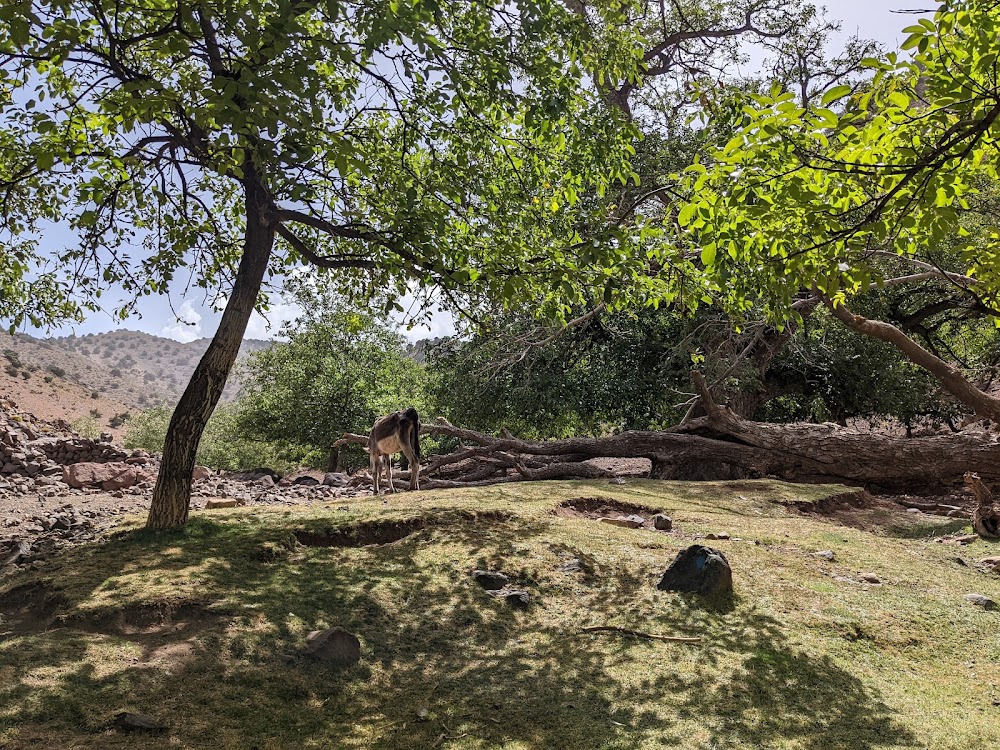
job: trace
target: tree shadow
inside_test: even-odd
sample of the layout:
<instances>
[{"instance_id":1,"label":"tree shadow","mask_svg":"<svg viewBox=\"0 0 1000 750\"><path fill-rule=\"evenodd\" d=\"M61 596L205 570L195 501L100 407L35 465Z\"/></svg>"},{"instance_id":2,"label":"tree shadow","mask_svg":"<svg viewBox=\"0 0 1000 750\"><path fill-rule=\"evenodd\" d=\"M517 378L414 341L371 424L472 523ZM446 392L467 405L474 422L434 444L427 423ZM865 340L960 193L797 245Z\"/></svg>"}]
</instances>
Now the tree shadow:
<instances>
[{"instance_id":1,"label":"tree shadow","mask_svg":"<svg viewBox=\"0 0 1000 750\"><path fill-rule=\"evenodd\" d=\"M167 580L196 568L204 589L216 592L219 600L197 602L206 612L198 627L172 628L176 622L138 624L135 632L112 627L95 641L73 624L0 640L2 675L0 730L32 731L45 724L71 736L80 747L134 747L132 738L107 732L105 721L120 709L147 712L172 726L167 738L142 738L142 747L228 747L349 746L382 749L433 746L463 734L489 747L512 743L528 748L586 748L684 745L692 721L709 728L714 746L799 744L803 747L868 750L905 742L909 737L877 694L829 657L814 658L789 643L781 624L738 599L721 608L708 608L697 598L655 593L646 605L635 604L657 575L602 564L600 551L554 541L556 519L486 518L475 524L459 514L436 513L436 520L391 544L351 548L298 549L276 562L257 559L260 546L286 540L289 527L198 520L180 534L131 534L106 543L95 566L97 548L72 550L50 576L72 610L98 594L113 604L129 600L110 584L120 572L148 568ZM613 616L627 608L662 632L702 636L703 646L692 647L578 633L579 622L560 620L560 612L581 610ZM362 638L364 658L358 666L339 670L300 655L305 632L338 624ZM567 593L529 565L520 570L515 562L526 545L549 550L554 564L571 554L584 562L584 579L600 583ZM502 564L532 595L535 603L523 612L487 595L467 577L470 566ZM124 646L137 650L139 663L98 671L88 658L88 649ZM192 645L185 658L168 664L156 660L157 649L180 640ZM692 649L693 665L681 671L672 665L678 648ZM649 675L635 677L640 663Z\"/></svg>"}]
</instances>

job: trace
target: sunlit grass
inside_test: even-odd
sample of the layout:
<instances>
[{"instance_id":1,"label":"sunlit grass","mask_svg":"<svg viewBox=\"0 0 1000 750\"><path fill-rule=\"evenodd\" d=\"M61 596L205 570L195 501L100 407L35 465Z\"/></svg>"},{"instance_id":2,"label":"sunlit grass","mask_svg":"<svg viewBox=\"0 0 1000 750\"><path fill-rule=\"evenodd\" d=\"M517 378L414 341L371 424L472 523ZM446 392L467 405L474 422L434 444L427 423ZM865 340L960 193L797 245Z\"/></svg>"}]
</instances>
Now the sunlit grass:
<instances>
[{"instance_id":1,"label":"sunlit grass","mask_svg":"<svg viewBox=\"0 0 1000 750\"><path fill-rule=\"evenodd\" d=\"M954 560L960 555L970 563L993 552L984 541L965 548L933 542L929 535L956 525L949 519L880 518L880 533L850 528L789 508L848 491L844 487L787 485L779 482L682 483L637 480L621 487L598 482L546 482L341 501L318 507L254 508L197 513L183 532L152 535L137 529L103 543L71 551L38 574L14 582L44 581L62 621L31 623L0 641L0 745L5 747L380 748L810 748L990 748L1000 744L997 671L999 614L972 607L961 597L975 591L1000 600L1000 579ZM731 606L718 608L654 588L676 551L712 532L733 537L710 544L723 550L733 566L737 595ZM665 511L674 518L674 533L626 529L553 514L554 507L575 497L607 497ZM294 529L321 531L370 520L423 518L424 527L393 544L361 547L295 547L287 543ZM299 656L307 632L338 624L356 633L363 643L362 663L341 672ZM534 598L530 609L518 611L484 594L467 575L474 568L501 569ZM123 710L147 713L171 728L167 736L135 738L105 729L109 718ZM653 633L702 636L700 647L579 632L592 624L613 624ZM860 573L875 573L883 586L852 582ZM833 562L811 554L832 549ZM562 569L575 558L579 572Z\"/></svg>"}]
</instances>

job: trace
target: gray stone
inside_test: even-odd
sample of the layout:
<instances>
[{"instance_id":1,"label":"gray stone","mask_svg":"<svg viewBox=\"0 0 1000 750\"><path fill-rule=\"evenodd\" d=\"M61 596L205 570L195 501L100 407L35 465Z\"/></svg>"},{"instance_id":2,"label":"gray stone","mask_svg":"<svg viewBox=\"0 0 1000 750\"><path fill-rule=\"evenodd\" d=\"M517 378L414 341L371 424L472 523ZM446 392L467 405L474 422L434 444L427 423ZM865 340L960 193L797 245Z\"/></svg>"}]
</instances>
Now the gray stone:
<instances>
[{"instance_id":1,"label":"gray stone","mask_svg":"<svg viewBox=\"0 0 1000 750\"><path fill-rule=\"evenodd\" d=\"M474 570L471 574L474 581L483 588L487 590L499 590L508 584L510 580L508 576L502 573L498 572L483 570Z\"/></svg>"},{"instance_id":2,"label":"gray stone","mask_svg":"<svg viewBox=\"0 0 1000 750\"><path fill-rule=\"evenodd\" d=\"M995 601L983 595L972 593L964 596L964 599L976 606L979 606L986 610L991 610L996 609L997 605Z\"/></svg>"},{"instance_id":3,"label":"gray stone","mask_svg":"<svg viewBox=\"0 0 1000 750\"><path fill-rule=\"evenodd\" d=\"M559 571L567 573L573 573L583 571L583 565L581 560L577 558L571 558L559 567Z\"/></svg>"},{"instance_id":4,"label":"gray stone","mask_svg":"<svg viewBox=\"0 0 1000 750\"><path fill-rule=\"evenodd\" d=\"M835 558L835 553L831 550L824 550L813 553L813 556L824 559L832 562Z\"/></svg>"},{"instance_id":5,"label":"gray stone","mask_svg":"<svg viewBox=\"0 0 1000 750\"><path fill-rule=\"evenodd\" d=\"M656 587L661 590L696 593L709 596L727 596L733 593L732 571L727 560L722 552L712 548L700 545L692 545L679 552Z\"/></svg>"},{"instance_id":6,"label":"gray stone","mask_svg":"<svg viewBox=\"0 0 1000 750\"><path fill-rule=\"evenodd\" d=\"M494 591L487 592L495 598L502 599L511 605L519 608L526 607L531 604L531 599L530 595L527 591L516 589L505 588Z\"/></svg>"},{"instance_id":7,"label":"gray stone","mask_svg":"<svg viewBox=\"0 0 1000 750\"><path fill-rule=\"evenodd\" d=\"M858 575L858 580L862 582L871 584L876 585L881 585L881 581L878 576L872 573L862 573Z\"/></svg>"},{"instance_id":8,"label":"gray stone","mask_svg":"<svg viewBox=\"0 0 1000 750\"><path fill-rule=\"evenodd\" d=\"M336 472L330 472L325 474L322 484L326 486L335 487L346 487L350 481L350 477L344 473Z\"/></svg>"},{"instance_id":9,"label":"gray stone","mask_svg":"<svg viewBox=\"0 0 1000 750\"><path fill-rule=\"evenodd\" d=\"M128 712L121 712L116 715L111 723L112 726L124 732L143 733L160 735L168 732L168 727L160 724L147 715Z\"/></svg>"},{"instance_id":10,"label":"gray stone","mask_svg":"<svg viewBox=\"0 0 1000 750\"><path fill-rule=\"evenodd\" d=\"M672 518L664 514L657 514L652 517L655 529L664 531L668 531L672 530Z\"/></svg>"},{"instance_id":11,"label":"gray stone","mask_svg":"<svg viewBox=\"0 0 1000 750\"><path fill-rule=\"evenodd\" d=\"M630 516L607 517L598 518L599 522L629 528L639 528L645 524L645 519L637 515L628 515Z\"/></svg>"},{"instance_id":12,"label":"gray stone","mask_svg":"<svg viewBox=\"0 0 1000 750\"><path fill-rule=\"evenodd\" d=\"M361 659L361 647L359 639L353 634L338 626L333 628L311 632L307 637L305 653L312 657L332 664L338 667L345 667L355 665Z\"/></svg>"}]
</instances>

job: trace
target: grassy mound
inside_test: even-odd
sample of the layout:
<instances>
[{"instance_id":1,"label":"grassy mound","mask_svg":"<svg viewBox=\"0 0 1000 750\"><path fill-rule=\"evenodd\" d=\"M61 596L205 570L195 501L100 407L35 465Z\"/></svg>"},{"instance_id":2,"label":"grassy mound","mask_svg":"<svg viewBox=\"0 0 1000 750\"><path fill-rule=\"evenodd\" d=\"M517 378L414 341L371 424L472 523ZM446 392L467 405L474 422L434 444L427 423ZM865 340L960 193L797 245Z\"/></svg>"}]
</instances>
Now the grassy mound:
<instances>
[{"instance_id":1,"label":"grassy mound","mask_svg":"<svg viewBox=\"0 0 1000 750\"><path fill-rule=\"evenodd\" d=\"M555 482L408 494L312 507L200 512L180 533L152 536L136 529L69 553L0 594L0 746L99 748L508 748L809 748L990 748L1000 746L997 663L999 615L964 602L965 593L979 593L1000 600L1000 579L971 565L994 550L981 540L968 548L933 542L932 535L957 531L962 523L890 512L841 487L802 487L773 482L683 483L636 481L620 487L601 482ZM712 608L693 598L655 590L657 579L678 550L711 532L733 538L707 543L724 551L733 567L737 595L731 605ZM566 510L576 498L601 498L672 515L674 532L618 528ZM301 655L309 631L341 625L361 638L363 659L340 670ZM487 595L468 575L475 568L502 570L533 599L523 610ZM141 712L170 727L163 736L134 736L109 727L119 711ZM614 625L655 634L701 636L700 646L645 640L610 632L580 633L587 625ZM835 522L808 509L840 506ZM860 574L877 575L880 586L859 582ZM832 549L834 561L811 554Z\"/></svg>"}]
</instances>

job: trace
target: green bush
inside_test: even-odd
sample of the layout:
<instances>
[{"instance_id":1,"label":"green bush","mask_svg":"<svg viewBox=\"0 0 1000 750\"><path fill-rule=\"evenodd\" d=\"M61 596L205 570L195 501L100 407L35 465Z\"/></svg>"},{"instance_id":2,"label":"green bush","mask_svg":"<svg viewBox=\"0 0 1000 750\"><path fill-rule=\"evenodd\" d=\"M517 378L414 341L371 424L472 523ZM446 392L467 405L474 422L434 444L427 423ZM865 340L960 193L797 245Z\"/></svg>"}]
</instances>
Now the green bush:
<instances>
[{"instance_id":1,"label":"green bush","mask_svg":"<svg viewBox=\"0 0 1000 750\"><path fill-rule=\"evenodd\" d=\"M209 421L199 446L197 457L198 463L216 469L238 471L266 466L282 473L288 472L299 464L298 458L305 454L303 450L248 438L239 431L233 406L223 406L218 408ZM127 417L125 424L126 430L123 443L126 448L139 448L153 452L162 452L172 410L165 406L158 406Z\"/></svg>"},{"instance_id":2,"label":"green bush","mask_svg":"<svg viewBox=\"0 0 1000 750\"><path fill-rule=\"evenodd\" d=\"M95 440L98 439L101 433L101 428L97 420L90 415L80 417L72 422L71 427L82 437Z\"/></svg>"}]
</instances>

